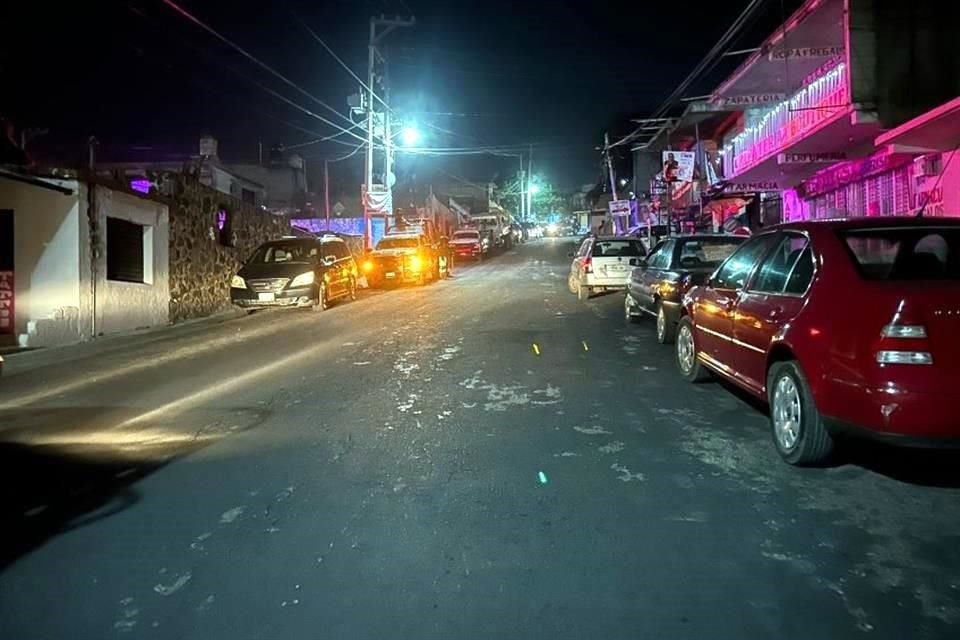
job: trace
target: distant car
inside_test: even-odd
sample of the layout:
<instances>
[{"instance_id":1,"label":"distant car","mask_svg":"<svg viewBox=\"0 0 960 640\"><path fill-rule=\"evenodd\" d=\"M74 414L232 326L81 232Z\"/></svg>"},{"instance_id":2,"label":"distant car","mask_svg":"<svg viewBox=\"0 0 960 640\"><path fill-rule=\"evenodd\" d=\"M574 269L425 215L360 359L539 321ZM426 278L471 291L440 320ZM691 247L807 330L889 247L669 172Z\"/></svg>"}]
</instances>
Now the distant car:
<instances>
[{"instance_id":1,"label":"distant car","mask_svg":"<svg viewBox=\"0 0 960 640\"><path fill-rule=\"evenodd\" d=\"M568 287L571 293L577 294L579 299L585 300L594 293L625 288L633 268L639 266L641 259L647 254L644 246L638 239L624 236L588 236L582 242L577 252L569 254L573 258L568 279Z\"/></svg>"},{"instance_id":2,"label":"distant car","mask_svg":"<svg viewBox=\"0 0 960 640\"><path fill-rule=\"evenodd\" d=\"M422 285L437 278L439 272L437 251L427 236L420 234L398 234L386 235L379 241L373 251L366 254L362 267L370 287L376 287L391 284L413 283Z\"/></svg>"},{"instance_id":3,"label":"distant car","mask_svg":"<svg viewBox=\"0 0 960 640\"><path fill-rule=\"evenodd\" d=\"M468 229L455 231L449 243L457 258L470 258L480 260L484 259L489 252L490 248L490 242L488 237L482 236L478 230L472 230Z\"/></svg>"},{"instance_id":4,"label":"distant car","mask_svg":"<svg viewBox=\"0 0 960 640\"><path fill-rule=\"evenodd\" d=\"M355 299L358 273L356 262L344 241L337 236L327 235L320 237L297 237L268 242L261 245L233 277L230 284L230 298L234 305L249 310L272 307L311 307L315 310L325 310L333 300L344 298Z\"/></svg>"},{"instance_id":5,"label":"distant car","mask_svg":"<svg viewBox=\"0 0 960 640\"><path fill-rule=\"evenodd\" d=\"M707 278L747 238L731 235L705 234L673 237L661 240L632 273L624 298L624 310L626 319L633 322L645 313L656 318L656 337L661 344L672 342L681 313L683 295L693 286L704 284Z\"/></svg>"},{"instance_id":6,"label":"distant car","mask_svg":"<svg viewBox=\"0 0 960 640\"><path fill-rule=\"evenodd\" d=\"M681 374L691 382L705 377L710 371L769 403L771 429L776 450L789 464L814 464L830 455L836 435L852 434L910 446L960 446L960 418L954 402L960 378L960 221L940 218L863 218L793 223L751 237L725 261L704 286L692 288L686 296L676 341L676 359Z\"/></svg>"}]
</instances>

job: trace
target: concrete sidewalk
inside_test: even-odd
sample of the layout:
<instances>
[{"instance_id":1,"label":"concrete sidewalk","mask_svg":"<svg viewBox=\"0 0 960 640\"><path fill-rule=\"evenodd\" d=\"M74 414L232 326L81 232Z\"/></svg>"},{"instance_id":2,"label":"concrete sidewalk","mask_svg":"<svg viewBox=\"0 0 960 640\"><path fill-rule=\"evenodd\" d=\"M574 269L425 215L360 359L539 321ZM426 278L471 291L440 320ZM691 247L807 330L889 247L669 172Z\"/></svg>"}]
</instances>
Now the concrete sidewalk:
<instances>
[{"instance_id":1,"label":"concrete sidewalk","mask_svg":"<svg viewBox=\"0 0 960 640\"><path fill-rule=\"evenodd\" d=\"M16 346L0 347L0 372L5 377L56 364L63 364L146 345L161 340L181 338L242 317L246 312L235 308L230 308L206 317L188 320L180 323L107 335L89 341L60 346L25 348Z\"/></svg>"}]
</instances>

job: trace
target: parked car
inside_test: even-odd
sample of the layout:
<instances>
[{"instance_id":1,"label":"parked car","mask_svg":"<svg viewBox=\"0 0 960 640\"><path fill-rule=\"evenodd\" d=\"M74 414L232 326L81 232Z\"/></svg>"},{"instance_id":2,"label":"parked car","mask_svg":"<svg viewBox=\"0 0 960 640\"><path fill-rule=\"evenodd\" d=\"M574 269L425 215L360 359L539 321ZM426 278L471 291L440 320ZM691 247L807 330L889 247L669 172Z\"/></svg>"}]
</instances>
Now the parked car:
<instances>
[{"instance_id":1,"label":"parked car","mask_svg":"<svg viewBox=\"0 0 960 640\"><path fill-rule=\"evenodd\" d=\"M473 229L455 231L450 241L450 246L454 251L457 258L470 258L481 260L485 258L489 252L490 248L490 239L486 236L481 236L479 230Z\"/></svg>"},{"instance_id":2,"label":"parked car","mask_svg":"<svg viewBox=\"0 0 960 640\"><path fill-rule=\"evenodd\" d=\"M427 236L420 234L392 234L383 237L372 251L367 254L363 263L363 271L371 288L391 284L413 283L422 285L437 278L439 272L437 251Z\"/></svg>"},{"instance_id":3,"label":"parked car","mask_svg":"<svg viewBox=\"0 0 960 640\"><path fill-rule=\"evenodd\" d=\"M693 287L685 298L676 341L676 358L681 374L691 382L715 373L769 403L773 440L780 455L790 464L810 464L822 461L831 453L836 435L855 434L904 445L937 446L960 444L960 417L953 402L960 379L960 220L892 218L795 223L753 236L736 250L702 287Z\"/></svg>"},{"instance_id":4,"label":"parked car","mask_svg":"<svg viewBox=\"0 0 960 640\"><path fill-rule=\"evenodd\" d=\"M326 235L319 237L291 237L262 244L232 278L230 286L231 303L239 307L250 310L271 307L311 307L315 310L325 310L332 301L343 298L355 299L356 295L358 271L356 263L345 242L337 236Z\"/></svg>"},{"instance_id":5,"label":"parked car","mask_svg":"<svg viewBox=\"0 0 960 640\"><path fill-rule=\"evenodd\" d=\"M647 252L639 239L623 236L588 236L582 242L577 252L569 254L573 259L568 280L568 287L571 293L577 294L579 299L585 300L594 293L625 288L633 267L638 266Z\"/></svg>"},{"instance_id":6,"label":"parked car","mask_svg":"<svg viewBox=\"0 0 960 640\"><path fill-rule=\"evenodd\" d=\"M656 317L656 334L658 342L664 344L672 342L680 316L683 295L693 286L705 284L708 276L747 238L731 235L706 234L671 237L660 241L632 273L624 297L624 310L627 321L636 321L644 313Z\"/></svg>"}]
</instances>

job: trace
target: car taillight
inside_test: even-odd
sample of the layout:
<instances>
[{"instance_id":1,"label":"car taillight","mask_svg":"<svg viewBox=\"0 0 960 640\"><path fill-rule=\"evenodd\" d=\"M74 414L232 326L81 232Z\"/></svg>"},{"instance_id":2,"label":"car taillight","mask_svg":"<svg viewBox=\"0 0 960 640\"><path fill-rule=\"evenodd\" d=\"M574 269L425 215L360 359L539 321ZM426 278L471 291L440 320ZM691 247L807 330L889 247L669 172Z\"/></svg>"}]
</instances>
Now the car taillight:
<instances>
[{"instance_id":1,"label":"car taillight","mask_svg":"<svg viewBox=\"0 0 960 640\"><path fill-rule=\"evenodd\" d=\"M925 325L916 318L912 318L905 310L905 303L901 302L891 321L881 329L881 337L875 357L878 364L932 365L933 361L932 353L925 349L928 333Z\"/></svg>"},{"instance_id":2,"label":"car taillight","mask_svg":"<svg viewBox=\"0 0 960 640\"><path fill-rule=\"evenodd\" d=\"M583 267L584 273L593 273L592 266L592 256L587 256L583 262Z\"/></svg>"}]
</instances>

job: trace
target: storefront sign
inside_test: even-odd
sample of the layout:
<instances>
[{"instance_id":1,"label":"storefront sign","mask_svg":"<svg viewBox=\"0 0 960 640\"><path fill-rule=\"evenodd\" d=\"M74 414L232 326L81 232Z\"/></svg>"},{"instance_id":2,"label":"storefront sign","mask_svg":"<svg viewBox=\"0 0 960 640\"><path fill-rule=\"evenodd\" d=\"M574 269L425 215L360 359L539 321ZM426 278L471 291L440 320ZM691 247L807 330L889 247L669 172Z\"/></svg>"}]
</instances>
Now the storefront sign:
<instances>
[{"instance_id":1,"label":"storefront sign","mask_svg":"<svg viewBox=\"0 0 960 640\"><path fill-rule=\"evenodd\" d=\"M705 113L735 110L738 108L761 106L775 104L780 102L786 98L786 93L767 93L763 94L759 94L721 97L717 96L712 98L708 101L694 102L690 104L690 111L696 113Z\"/></svg>"},{"instance_id":2,"label":"storefront sign","mask_svg":"<svg viewBox=\"0 0 960 640\"><path fill-rule=\"evenodd\" d=\"M825 75L838 65L844 61L845 53L841 52L840 54L832 57L806 76L801 84L803 86L811 84L816 80Z\"/></svg>"},{"instance_id":3,"label":"storefront sign","mask_svg":"<svg viewBox=\"0 0 960 640\"><path fill-rule=\"evenodd\" d=\"M737 193L774 192L778 192L780 188L777 182L773 181L760 182L730 183L724 186L723 193L727 194L732 193Z\"/></svg>"},{"instance_id":4,"label":"storefront sign","mask_svg":"<svg viewBox=\"0 0 960 640\"><path fill-rule=\"evenodd\" d=\"M694 152L674 151L662 151L663 177L666 182L689 182L693 180L694 167L696 154Z\"/></svg>"},{"instance_id":5,"label":"storefront sign","mask_svg":"<svg viewBox=\"0 0 960 640\"><path fill-rule=\"evenodd\" d=\"M611 216L629 216L631 212L630 204L630 200L614 200L609 202L609 211Z\"/></svg>"},{"instance_id":6,"label":"storefront sign","mask_svg":"<svg viewBox=\"0 0 960 640\"><path fill-rule=\"evenodd\" d=\"M807 199L832 191L851 183L856 182L879 173L889 171L912 161L912 155L897 153L882 153L861 160L846 162L824 170L815 175L799 186L798 191L802 198Z\"/></svg>"},{"instance_id":7,"label":"storefront sign","mask_svg":"<svg viewBox=\"0 0 960 640\"><path fill-rule=\"evenodd\" d=\"M923 216L936 217L940 217L944 215L944 196L942 187L938 186L928 190L914 194L914 210L917 212L923 211Z\"/></svg>"},{"instance_id":8,"label":"storefront sign","mask_svg":"<svg viewBox=\"0 0 960 640\"><path fill-rule=\"evenodd\" d=\"M667 192L667 184L658 176L650 181L650 193L651 197L656 196L664 196Z\"/></svg>"},{"instance_id":9,"label":"storefront sign","mask_svg":"<svg viewBox=\"0 0 960 640\"><path fill-rule=\"evenodd\" d=\"M784 49L780 48L771 50L768 55L769 59L774 61L778 60L797 59L822 58L832 57L844 52L843 46L830 46L828 47L805 47Z\"/></svg>"},{"instance_id":10,"label":"storefront sign","mask_svg":"<svg viewBox=\"0 0 960 640\"><path fill-rule=\"evenodd\" d=\"M846 153L842 152L827 152L823 153L784 153L778 154L778 164L782 165L789 164L802 164L825 163L839 162L847 159Z\"/></svg>"},{"instance_id":11,"label":"storefront sign","mask_svg":"<svg viewBox=\"0 0 960 640\"><path fill-rule=\"evenodd\" d=\"M14 271L10 270L8 271L0 271L0 335L10 335L14 333L15 327L15 301L14 278Z\"/></svg>"}]
</instances>

